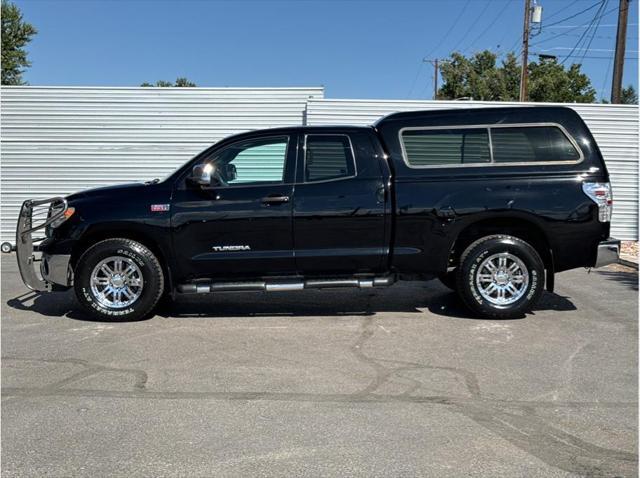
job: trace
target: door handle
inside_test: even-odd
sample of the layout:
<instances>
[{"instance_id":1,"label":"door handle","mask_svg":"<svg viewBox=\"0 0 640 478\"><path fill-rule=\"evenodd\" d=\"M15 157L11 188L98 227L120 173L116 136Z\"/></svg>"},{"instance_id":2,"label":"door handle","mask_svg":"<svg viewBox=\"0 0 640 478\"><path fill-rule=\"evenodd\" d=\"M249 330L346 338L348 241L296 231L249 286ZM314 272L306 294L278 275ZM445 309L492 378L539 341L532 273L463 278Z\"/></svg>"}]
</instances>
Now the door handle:
<instances>
[{"instance_id":1,"label":"door handle","mask_svg":"<svg viewBox=\"0 0 640 478\"><path fill-rule=\"evenodd\" d=\"M262 199L262 203L266 205L273 205L285 203L289 202L290 199L289 196L279 195L270 195Z\"/></svg>"},{"instance_id":2,"label":"door handle","mask_svg":"<svg viewBox=\"0 0 640 478\"><path fill-rule=\"evenodd\" d=\"M445 206L447 207L437 208L435 211L436 216L439 218L447 220L452 220L456 217L456 213L454 209L450 206Z\"/></svg>"}]
</instances>

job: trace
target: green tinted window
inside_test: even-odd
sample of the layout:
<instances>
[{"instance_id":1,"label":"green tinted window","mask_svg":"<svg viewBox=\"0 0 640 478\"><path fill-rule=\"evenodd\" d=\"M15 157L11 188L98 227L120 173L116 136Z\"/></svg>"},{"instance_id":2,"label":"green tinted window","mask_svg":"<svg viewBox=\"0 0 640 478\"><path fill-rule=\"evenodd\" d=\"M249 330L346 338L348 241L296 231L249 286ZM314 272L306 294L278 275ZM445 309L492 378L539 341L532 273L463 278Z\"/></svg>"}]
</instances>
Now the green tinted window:
<instances>
[{"instance_id":1,"label":"green tinted window","mask_svg":"<svg viewBox=\"0 0 640 478\"><path fill-rule=\"evenodd\" d=\"M560 161L575 161L579 159L579 153L560 128L553 126L526 127L491 128L491 133L494 163L515 162Z\"/></svg>"},{"instance_id":2,"label":"green tinted window","mask_svg":"<svg viewBox=\"0 0 640 478\"><path fill-rule=\"evenodd\" d=\"M351 150L350 142L348 136L338 135L308 135L306 139L305 172L305 181L314 181L334 179L353 176L355 172L354 159Z\"/></svg>"},{"instance_id":3,"label":"green tinted window","mask_svg":"<svg viewBox=\"0 0 640 478\"><path fill-rule=\"evenodd\" d=\"M288 137L271 137L254 139L233 144L216 154L211 160L215 165L224 182L230 185L247 183L274 182L283 182Z\"/></svg>"},{"instance_id":4,"label":"green tinted window","mask_svg":"<svg viewBox=\"0 0 640 478\"><path fill-rule=\"evenodd\" d=\"M425 166L454 165L491 162L488 133L486 129L479 128L475 129L455 129L409 130L402 132L402 140L408 163L412 166Z\"/></svg>"}]
</instances>

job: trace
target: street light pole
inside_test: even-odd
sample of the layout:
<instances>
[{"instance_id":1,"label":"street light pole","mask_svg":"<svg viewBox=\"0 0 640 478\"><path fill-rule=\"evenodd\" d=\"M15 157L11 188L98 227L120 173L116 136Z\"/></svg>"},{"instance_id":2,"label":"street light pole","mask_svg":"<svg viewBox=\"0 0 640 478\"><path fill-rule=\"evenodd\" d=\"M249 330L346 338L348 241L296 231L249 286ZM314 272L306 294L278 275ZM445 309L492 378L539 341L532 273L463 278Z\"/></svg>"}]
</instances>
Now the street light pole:
<instances>
[{"instance_id":1,"label":"street light pole","mask_svg":"<svg viewBox=\"0 0 640 478\"><path fill-rule=\"evenodd\" d=\"M439 66L437 58L433 60L428 59L424 58L423 61L432 64L434 67L434 90L433 99L435 100L437 99L438 85L438 71Z\"/></svg>"},{"instance_id":2,"label":"street light pole","mask_svg":"<svg viewBox=\"0 0 640 478\"><path fill-rule=\"evenodd\" d=\"M528 72L528 54L530 30L531 0L525 0L524 16L523 35L522 63L520 85L520 89L519 100L522 102L527 101L528 91L527 92Z\"/></svg>"},{"instance_id":3,"label":"street light pole","mask_svg":"<svg viewBox=\"0 0 640 478\"><path fill-rule=\"evenodd\" d=\"M615 104L621 102L621 94L624 60L626 44L626 38L629 4L629 0L620 0L615 55L612 85L611 102Z\"/></svg>"},{"instance_id":4,"label":"street light pole","mask_svg":"<svg viewBox=\"0 0 640 478\"><path fill-rule=\"evenodd\" d=\"M438 84L438 59L435 59L434 64L435 71L434 72L434 93L433 100L437 100Z\"/></svg>"}]
</instances>

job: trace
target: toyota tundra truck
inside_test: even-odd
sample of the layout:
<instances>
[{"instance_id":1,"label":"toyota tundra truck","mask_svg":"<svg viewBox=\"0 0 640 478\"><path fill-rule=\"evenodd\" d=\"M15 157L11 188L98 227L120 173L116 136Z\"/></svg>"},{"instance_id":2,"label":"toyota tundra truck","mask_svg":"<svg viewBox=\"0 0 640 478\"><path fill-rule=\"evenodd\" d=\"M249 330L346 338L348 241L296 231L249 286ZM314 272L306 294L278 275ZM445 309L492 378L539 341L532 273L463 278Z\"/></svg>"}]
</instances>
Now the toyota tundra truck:
<instances>
[{"instance_id":1,"label":"toyota tundra truck","mask_svg":"<svg viewBox=\"0 0 640 478\"><path fill-rule=\"evenodd\" d=\"M247 132L226 138L200 153L165 179L93 189L61 197L24 201L19 215L15 249L20 272L26 286L37 291L57 291L74 287L79 303L97 319L135 320L149 316L163 295L220 293L226 291L291 291L345 287L370 288L390 286L399 280L440 280L459 295L462 302L478 317L500 319L522 316L533 308L545 289L554 291L554 273L580 267L598 267L617 261L620 242L609 237L613 197L607 170L596 141L579 115L568 107L507 107L406 112L391 114L369 127L342 126L328 127L298 126Z\"/></svg>"}]
</instances>

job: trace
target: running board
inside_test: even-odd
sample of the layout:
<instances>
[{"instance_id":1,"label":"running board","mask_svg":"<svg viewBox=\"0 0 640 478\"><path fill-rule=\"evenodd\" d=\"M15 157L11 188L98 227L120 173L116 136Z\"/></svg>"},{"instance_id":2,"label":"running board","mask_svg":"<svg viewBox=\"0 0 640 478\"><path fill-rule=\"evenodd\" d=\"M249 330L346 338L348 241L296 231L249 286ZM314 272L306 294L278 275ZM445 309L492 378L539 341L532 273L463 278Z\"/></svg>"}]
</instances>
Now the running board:
<instances>
[{"instance_id":1,"label":"running board","mask_svg":"<svg viewBox=\"0 0 640 478\"><path fill-rule=\"evenodd\" d=\"M269 292L278 291L292 291L308 289L337 288L349 287L362 288L384 287L392 285L395 281L395 276L383 276L381 277L341 279L313 279L298 281L267 281L245 282L220 282L200 283L180 284L177 288L178 292L187 294L238 291L265 291Z\"/></svg>"}]
</instances>

